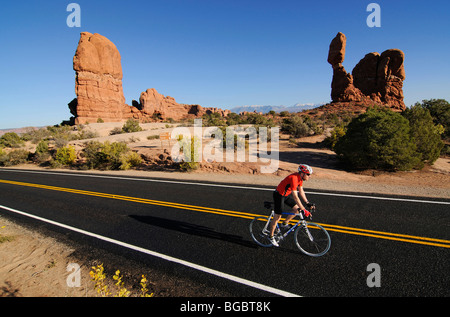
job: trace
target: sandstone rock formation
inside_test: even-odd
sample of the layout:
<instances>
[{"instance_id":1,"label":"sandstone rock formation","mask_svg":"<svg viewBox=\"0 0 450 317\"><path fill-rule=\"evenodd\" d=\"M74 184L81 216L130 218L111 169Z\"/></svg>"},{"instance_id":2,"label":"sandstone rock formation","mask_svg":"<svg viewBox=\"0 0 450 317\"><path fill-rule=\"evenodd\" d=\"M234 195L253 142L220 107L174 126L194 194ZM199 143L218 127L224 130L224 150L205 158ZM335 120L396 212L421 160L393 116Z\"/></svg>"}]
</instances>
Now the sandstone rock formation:
<instances>
[{"instance_id":1,"label":"sandstone rock formation","mask_svg":"<svg viewBox=\"0 0 450 317\"><path fill-rule=\"evenodd\" d=\"M145 122L170 119L179 120L191 117L199 117L208 113L218 113L224 117L231 111L214 108L204 108L198 105L192 105L178 104L173 97L160 95L154 88L142 92L138 102L134 100L131 106L126 104L122 86L122 77L121 56L115 45L105 37L99 34L92 34L88 32L81 32L80 40L73 61L73 68L76 72L75 90L77 97L69 103L69 108L74 117L70 120L75 124L90 122L96 122L99 118L106 122L117 122L132 118Z\"/></svg>"},{"instance_id":2,"label":"sandstone rock formation","mask_svg":"<svg viewBox=\"0 0 450 317\"><path fill-rule=\"evenodd\" d=\"M332 65L333 71L332 88L331 97L334 102L359 101L364 98L362 94L354 85L352 75L347 72L342 64L345 58L346 38L344 34L339 32L330 44L328 58L328 62Z\"/></svg>"},{"instance_id":3,"label":"sandstone rock formation","mask_svg":"<svg viewBox=\"0 0 450 317\"><path fill-rule=\"evenodd\" d=\"M92 34L88 32L82 32L80 39L73 61L73 68L76 72L76 79L75 90L77 97L76 101L72 101L69 107L72 113L75 117L75 123L96 122L99 117L106 121L120 121L124 119L123 112L125 105L125 100L122 85L122 76L121 57L115 45L105 37L99 34Z\"/></svg>"},{"instance_id":4,"label":"sandstone rock formation","mask_svg":"<svg viewBox=\"0 0 450 317\"><path fill-rule=\"evenodd\" d=\"M164 120L171 119L175 120L175 121L191 117L200 117L205 114L214 113L218 113L222 116L226 116L231 111L227 110L223 110L216 108L205 108L198 105L189 105L177 103L173 97L161 95L153 87L140 94L139 103L134 102L134 106L140 111L132 110L132 117L139 120L144 121L148 120L149 118L154 119L160 119Z\"/></svg>"},{"instance_id":5,"label":"sandstone rock formation","mask_svg":"<svg viewBox=\"0 0 450 317\"><path fill-rule=\"evenodd\" d=\"M360 102L363 104L380 104L385 105L395 110L403 110L406 108L403 100L403 81L405 78L405 72L403 63L404 59L404 54L401 50L395 49L391 49L384 52L380 55L379 53L369 53L356 65L351 74L346 71L342 64L345 57L346 38L344 34L339 32L330 44L328 61L332 66L333 70L332 89L331 95L333 102Z\"/></svg>"}]
</instances>

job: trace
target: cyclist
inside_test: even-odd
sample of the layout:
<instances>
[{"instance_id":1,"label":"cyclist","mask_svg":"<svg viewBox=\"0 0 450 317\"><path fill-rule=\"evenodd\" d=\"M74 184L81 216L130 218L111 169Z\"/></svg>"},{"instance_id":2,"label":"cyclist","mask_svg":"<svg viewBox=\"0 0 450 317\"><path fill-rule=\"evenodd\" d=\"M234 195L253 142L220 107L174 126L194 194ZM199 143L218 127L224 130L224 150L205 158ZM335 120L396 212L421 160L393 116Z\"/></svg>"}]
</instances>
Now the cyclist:
<instances>
[{"instance_id":1,"label":"cyclist","mask_svg":"<svg viewBox=\"0 0 450 317\"><path fill-rule=\"evenodd\" d=\"M283 227L287 227L290 220L296 216L301 211L306 218L310 218L311 214L304 206L301 201L300 198L305 202L308 208L315 209L315 204L310 204L303 189L303 182L309 180L310 176L313 172L312 168L302 163L298 168L298 172L292 174L283 179L277 187L273 194L274 200L274 210L275 214L269 226L270 242L275 246L279 246L274 237L275 228L282 215L283 203L292 208L292 212L287 216L282 225Z\"/></svg>"}]
</instances>

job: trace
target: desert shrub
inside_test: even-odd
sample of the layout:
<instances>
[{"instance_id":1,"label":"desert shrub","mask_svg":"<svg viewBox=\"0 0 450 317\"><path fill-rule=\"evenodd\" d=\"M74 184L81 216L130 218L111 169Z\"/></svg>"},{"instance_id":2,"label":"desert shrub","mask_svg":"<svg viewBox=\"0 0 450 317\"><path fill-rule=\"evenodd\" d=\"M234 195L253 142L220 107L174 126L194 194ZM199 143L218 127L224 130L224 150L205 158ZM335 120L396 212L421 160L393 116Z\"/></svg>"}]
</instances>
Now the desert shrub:
<instances>
[{"instance_id":1,"label":"desert shrub","mask_svg":"<svg viewBox=\"0 0 450 317\"><path fill-rule=\"evenodd\" d=\"M76 158L76 155L74 147L69 145L70 146L65 146L58 149L55 155L55 159L59 164L66 165L71 165L75 162Z\"/></svg>"},{"instance_id":2,"label":"desert shrub","mask_svg":"<svg viewBox=\"0 0 450 317\"><path fill-rule=\"evenodd\" d=\"M410 133L410 128L408 120L400 114L387 109L377 108L371 108L365 113L360 115L352 120L349 124L346 134L338 140L335 146L335 151L341 159L352 167L358 169L406 170L414 168L421 168L423 165L417 152L417 147Z\"/></svg>"},{"instance_id":3,"label":"desert shrub","mask_svg":"<svg viewBox=\"0 0 450 317\"><path fill-rule=\"evenodd\" d=\"M50 157L50 153L48 145L48 142L44 140L41 140L37 145L33 160L37 163L40 164L41 164L47 161Z\"/></svg>"},{"instance_id":4,"label":"desert shrub","mask_svg":"<svg viewBox=\"0 0 450 317\"><path fill-rule=\"evenodd\" d=\"M312 129L310 127L307 123L305 123L303 118L299 116L294 115L284 119L281 125L281 131L291 135L292 136L297 138L298 137L302 137L307 136L313 133Z\"/></svg>"},{"instance_id":5,"label":"desert shrub","mask_svg":"<svg viewBox=\"0 0 450 317\"><path fill-rule=\"evenodd\" d=\"M14 132L10 132L6 133L0 137L0 145L2 145L6 147L15 148L17 148L23 145L24 142L23 141L20 137L19 135Z\"/></svg>"},{"instance_id":6,"label":"desert shrub","mask_svg":"<svg viewBox=\"0 0 450 317\"><path fill-rule=\"evenodd\" d=\"M331 127L340 126L346 126L356 115L353 113L347 110L340 110L342 111L332 112L326 112L322 114L318 119L322 121L323 125Z\"/></svg>"},{"instance_id":7,"label":"desert shrub","mask_svg":"<svg viewBox=\"0 0 450 317\"><path fill-rule=\"evenodd\" d=\"M9 152L3 151L0 146L0 166L11 166L25 163L28 161L30 154L29 152L23 149L15 149Z\"/></svg>"},{"instance_id":8,"label":"desert shrub","mask_svg":"<svg viewBox=\"0 0 450 317\"><path fill-rule=\"evenodd\" d=\"M330 133L330 136L326 137L324 140L324 145L332 150L334 150L335 147L338 140L345 135L346 131L346 127L339 125L340 126L336 126Z\"/></svg>"},{"instance_id":9,"label":"desert shrub","mask_svg":"<svg viewBox=\"0 0 450 317\"><path fill-rule=\"evenodd\" d=\"M131 152L126 143L122 142L112 142L107 141L103 143L96 141L92 141L87 143L83 151L84 156L86 159L86 164L88 168L112 170L121 169L127 169L138 165L142 162L138 154Z\"/></svg>"},{"instance_id":10,"label":"desert shrub","mask_svg":"<svg viewBox=\"0 0 450 317\"><path fill-rule=\"evenodd\" d=\"M241 118L238 114L234 113L229 113L226 118L226 123L228 126L235 125L239 124L241 119Z\"/></svg>"},{"instance_id":11,"label":"desert shrub","mask_svg":"<svg viewBox=\"0 0 450 317\"><path fill-rule=\"evenodd\" d=\"M110 131L110 135L115 135L124 133L124 131L119 127L118 127L114 128L114 129Z\"/></svg>"},{"instance_id":12,"label":"desert shrub","mask_svg":"<svg viewBox=\"0 0 450 317\"><path fill-rule=\"evenodd\" d=\"M249 113L243 123L251 124L255 126L256 127L264 126L265 127L274 127L275 125L272 118L269 118L263 115L256 113Z\"/></svg>"},{"instance_id":13,"label":"desert shrub","mask_svg":"<svg viewBox=\"0 0 450 317\"><path fill-rule=\"evenodd\" d=\"M208 114L204 114L202 117L202 125L205 126L222 126L226 125L226 121L224 119L220 114L221 113L210 113Z\"/></svg>"},{"instance_id":14,"label":"desert shrub","mask_svg":"<svg viewBox=\"0 0 450 317\"><path fill-rule=\"evenodd\" d=\"M90 130L82 129L76 134L75 138L78 140L83 140L88 139L95 138L99 136L98 132Z\"/></svg>"},{"instance_id":15,"label":"desert shrub","mask_svg":"<svg viewBox=\"0 0 450 317\"><path fill-rule=\"evenodd\" d=\"M69 142L76 139L76 135L72 134L73 128L67 125L63 125L61 126L48 126L47 128L49 135L48 139L54 141L57 148L61 148L66 146L68 142Z\"/></svg>"},{"instance_id":16,"label":"desert shrub","mask_svg":"<svg viewBox=\"0 0 450 317\"><path fill-rule=\"evenodd\" d=\"M423 100L421 104L416 102L416 105L419 105L429 111L433 120L436 125L441 125L444 129L443 137L448 139L450 136L450 103L443 99L432 99L428 100Z\"/></svg>"},{"instance_id":17,"label":"desert shrub","mask_svg":"<svg viewBox=\"0 0 450 317\"><path fill-rule=\"evenodd\" d=\"M36 147L36 153L38 154L42 154L49 153L48 142L44 140L41 140Z\"/></svg>"},{"instance_id":18,"label":"desert shrub","mask_svg":"<svg viewBox=\"0 0 450 317\"><path fill-rule=\"evenodd\" d=\"M417 147L417 151L420 155L421 160L426 163L431 164L437 160L444 145L440 135L444 132L441 125L438 126L433 123L433 119L428 109L418 104L406 109L402 114L409 121L410 127L410 133Z\"/></svg>"},{"instance_id":19,"label":"desert shrub","mask_svg":"<svg viewBox=\"0 0 450 317\"><path fill-rule=\"evenodd\" d=\"M118 167L122 170L127 170L133 167L136 167L140 165L143 161L141 157L138 153L131 151L121 155L120 158L121 165Z\"/></svg>"},{"instance_id":20,"label":"desert shrub","mask_svg":"<svg viewBox=\"0 0 450 317\"><path fill-rule=\"evenodd\" d=\"M128 119L124 125L123 124L122 131L125 133L129 133L142 131L142 129L140 126L138 121L132 119Z\"/></svg>"},{"instance_id":21,"label":"desert shrub","mask_svg":"<svg viewBox=\"0 0 450 317\"><path fill-rule=\"evenodd\" d=\"M89 139L90 138L98 137L98 133L90 130L85 129L83 125L79 125L76 127L65 125L59 126L49 126L45 128L37 129L30 129L22 135L22 139L26 141L30 141L34 144L36 144L43 140L48 141L53 141L58 148L63 147L69 142L75 140Z\"/></svg>"},{"instance_id":22,"label":"desert shrub","mask_svg":"<svg viewBox=\"0 0 450 317\"><path fill-rule=\"evenodd\" d=\"M311 133L315 135L322 134L323 132L323 128L314 120L309 116L304 116L303 119L304 123L307 124L310 129L310 135Z\"/></svg>"},{"instance_id":23,"label":"desert shrub","mask_svg":"<svg viewBox=\"0 0 450 317\"><path fill-rule=\"evenodd\" d=\"M35 129L29 128L26 132L22 134L22 139L26 141L31 141L31 143L36 144L42 140L47 140L50 136L51 135L50 131L46 128Z\"/></svg>"},{"instance_id":24,"label":"desert shrub","mask_svg":"<svg viewBox=\"0 0 450 317\"><path fill-rule=\"evenodd\" d=\"M4 148L1 144L0 146L0 164L1 166L3 159L4 161L4 157L8 154L3 150Z\"/></svg>"}]
</instances>

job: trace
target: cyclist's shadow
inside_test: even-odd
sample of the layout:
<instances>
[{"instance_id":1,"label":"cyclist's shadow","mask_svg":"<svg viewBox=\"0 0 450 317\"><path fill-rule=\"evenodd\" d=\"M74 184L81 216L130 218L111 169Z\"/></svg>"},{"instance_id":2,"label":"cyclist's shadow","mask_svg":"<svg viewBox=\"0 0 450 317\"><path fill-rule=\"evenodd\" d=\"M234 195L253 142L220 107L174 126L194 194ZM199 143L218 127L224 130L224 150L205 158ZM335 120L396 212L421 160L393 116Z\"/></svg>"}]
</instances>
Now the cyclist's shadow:
<instances>
[{"instance_id":1,"label":"cyclist's shadow","mask_svg":"<svg viewBox=\"0 0 450 317\"><path fill-rule=\"evenodd\" d=\"M241 236L234 235L218 232L210 228L202 226L181 221L166 219L158 217L138 215L129 215L129 217L136 220L153 226L157 226L163 228L189 234L203 237L216 239L238 244L244 246L254 248L258 248L253 242L244 240Z\"/></svg>"}]
</instances>

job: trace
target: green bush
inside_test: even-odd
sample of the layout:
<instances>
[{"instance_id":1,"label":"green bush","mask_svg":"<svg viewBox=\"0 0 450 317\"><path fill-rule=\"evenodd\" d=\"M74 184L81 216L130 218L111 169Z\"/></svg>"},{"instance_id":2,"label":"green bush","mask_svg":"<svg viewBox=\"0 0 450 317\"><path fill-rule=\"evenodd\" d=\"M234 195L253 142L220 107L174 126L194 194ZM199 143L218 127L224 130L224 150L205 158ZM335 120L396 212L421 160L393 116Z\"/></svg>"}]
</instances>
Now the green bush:
<instances>
[{"instance_id":1,"label":"green bush","mask_svg":"<svg viewBox=\"0 0 450 317\"><path fill-rule=\"evenodd\" d=\"M120 158L121 165L118 167L122 170L127 170L133 167L136 167L140 165L143 161L141 157L138 153L131 151L121 155Z\"/></svg>"},{"instance_id":2,"label":"green bush","mask_svg":"<svg viewBox=\"0 0 450 317\"><path fill-rule=\"evenodd\" d=\"M51 134L49 130L45 128L36 129L30 128L28 131L23 134L22 135L22 139L26 141L31 141L31 143L36 144L41 140L45 140L49 138Z\"/></svg>"},{"instance_id":3,"label":"green bush","mask_svg":"<svg viewBox=\"0 0 450 317\"><path fill-rule=\"evenodd\" d=\"M3 147L4 146L0 145L0 165L3 159L7 154L3 149Z\"/></svg>"},{"instance_id":4,"label":"green bush","mask_svg":"<svg viewBox=\"0 0 450 317\"><path fill-rule=\"evenodd\" d=\"M50 153L47 141L42 140L38 143L34 156L33 161L39 164L43 164L44 162L48 161L50 157Z\"/></svg>"},{"instance_id":5,"label":"green bush","mask_svg":"<svg viewBox=\"0 0 450 317\"><path fill-rule=\"evenodd\" d=\"M48 142L44 140L41 140L36 147L36 154L44 154L49 153Z\"/></svg>"},{"instance_id":6,"label":"green bush","mask_svg":"<svg viewBox=\"0 0 450 317\"><path fill-rule=\"evenodd\" d=\"M117 127L114 128L114 129L110 131L110 135L115 135L124 133L124 132L121 128Z\"/></svg>"},{"instance_id":7,"label":"green bush","mask_svg":"<svg viewBox=\"0 0 450 317\"><path fill-rule=\"evenodd\" d=\"M242 123L243 123L251 124L257 127L263 126L264 127L272 127L276 126L272 118L267 118L266 116L256 113L249 113L246 115L246 119L241 122Z\"/></svg>"},{"instance_id":8,"label":"green bush","mask_svg":"<svg viewBox=\"0 0 450 317\"><path fill-rule=\"evenodd\" d=\"M122 130L123 132L128 133L143 131L139 124L139 122L132 119L128 119L124 125L123 124Z\"/></svg>"},{"instance_id":9,"label":"green bush","mask_svg":"<svg viewBox=\"0 0 450 317\"><path fill-rule=\"evenodd\" d=\"M335 150L338 155L344 162L349 163L351 167L358 169L406 170L417 168L422 168L423 164L417 151L417 147L410 133L410 126L408 120L400 114L384 108L370 108L366 113L362 114L355 118L349 123L346 134L338 140L335 146Z\"/></svg>"},{"instance_id":10,"label":"green bush","mask_svg":"<svg viewBox=\"0 0 450 317\"><path fill-rule=\"evenodd\" d=\"M202 125L206 127L215 126L223 126L227 123L219 113L210 113L208 114L204 114L202 117Z\"/></svg>"},{"instance_id":11,"label":"green bush","mask_svg":"<svg viewBox=\"0 0 450 317\"><path fill-rule=\"evenodd\" d=\"M24 142L23 141L19 136L19 135L14 132L9 132L7 133L6 133L0 137L0 145L2 145L6 147L15 148L22 146Z\"/></svg>"},{"instance_id":12,"label":"green bush","mask_svg":"<svg viewBox=\"0 0 450 317\"><path fill-rule=\"evenodd\" d=\"M330 136L326 137L324 141L324 145L334 151L337 141L345 135L346 131L346 127L342 126L337 126L330 132Z\"/></svg>"},{"instance_id":13,"label":"green bush","mask_svg":"<svg viewBox=\"0 0 450 317\"><path fill-rule=\"evenodd\" d=\"M72 133L73 129L71 126L65 125L61 125L63 126L48 126L47 129L49 134L49 139L51 139L54 141L57 148L61 148L66 146L68 142L69 142L76 139L76 136Z\"/></svg>"},{"instance_id":14,"label":"green bush","mask_svg":"<svg viewBox=\"0 0 450 317\"><path fill-rule=\"evenodd\" d=\"M60 164L65 165L71 165L75 162L76 158L76 155L74 147L69 145L58 149L55 156L55 160Z\"/></svg>"},{"instance_id":15,"label":"green bush","mask_svg":"<svg viewBox=\"0 0 450 317\"><path fill-rule=\"evenodd\" d=\"M229 113L226 118L226 125L231 126L231 125L235 125L239 124L241 120L241 116L235 113Z\"/></svg>"},{"instance_id":16,"label":"green bush","mask_svg":"<svg viewBox=\"0 0 450 317\"><path fill-rule=\"evenodd\" d=\"M127 169L139 165L142 161L140 157L137 153L132 152L124 142L115 142L111 143L107 141L103 143L96 141L92 141L87 143L83 152L86 159L86 164L88 168L112 170L121 169Z\"/></svg>"},{"instance_id":17,"label":"green bush","mask_svg":"<svg viewBox=\"0 0 450 317\"><path fill-rule=\"evenodd\" d=\"M428 109L418 104L407 109L402 113L404 117L408 119L410 126L410 133L417 147L417 151L420 155L421 160L426 163L431 164L437 160L444 145L440 135L443 132L442 126L438 126L434 125L432 117Z\"/></svg>"},{"instance_id":18,"label":"green bush","mask_svg":"<svg viewBox=\"0 0 450 317\"><path fill-rule=\"evenodd\" d=\"M448 139L450 136L450 103L443 99L432 99L428 100L422 100L422 104L416 103L416 107L418 105L430 111L431 116L433 120L436 125L440 125L444 128L444 132L443 136Z\"/></svg>"},{"instance_id":19,"label":"green bush","mask_svg":"<svg viewBox=\"0 0 450 317\"><path fill-rule=\"evenodd\" d=\"M312 129L310 127L304 120L302 117L294 115L294 116L289 117L284 119L282 124L281 127L281 131L289 134L296 138L301 137L307 136L313 133Z\"/></svg>"},{"instance_id":20,"label":"green bush","mask_svg":"<svg viewBox=\"0 0 450 317\"><path fill-rule=\"evenodd\" d=\"M9 152L3 151L1 147L0 148L0 166L11 166L26 163L29 157L30 153L27 151L23 149L16 149Z\"/></svg>"}]
</instances>

